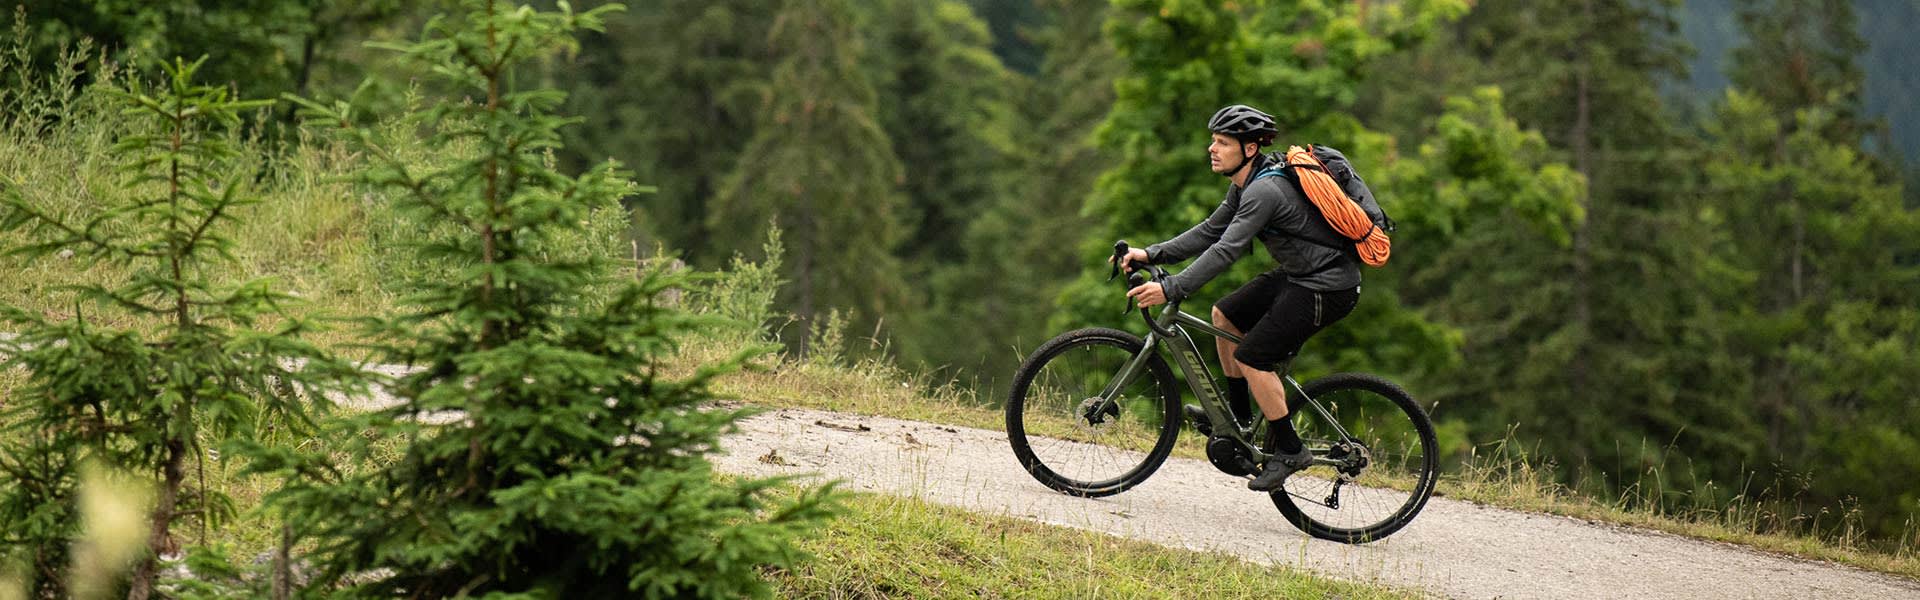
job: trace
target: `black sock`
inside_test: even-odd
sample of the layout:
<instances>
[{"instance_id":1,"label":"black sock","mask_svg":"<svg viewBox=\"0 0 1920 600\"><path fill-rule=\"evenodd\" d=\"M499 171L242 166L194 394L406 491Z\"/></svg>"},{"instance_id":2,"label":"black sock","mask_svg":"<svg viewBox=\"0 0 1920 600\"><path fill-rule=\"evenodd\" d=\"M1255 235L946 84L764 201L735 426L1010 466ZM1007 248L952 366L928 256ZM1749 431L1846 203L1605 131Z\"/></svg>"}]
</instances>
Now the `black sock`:
<instances>
[{"instance_id":1,"label":"black sock","mask_svg":"<svg viewBox=\"0 0 1920 600\"><path fill-rule=\"evenodd\" d=\"M1252 399L1246 378L1227 377L1228 405L1237 420L1243 423L1252 423Z\"/></svg>"},{"instance_id":2,"label":"black sock","mask_svg":"<svg viewBox=\"0 0 1920 600\"><path fill-rule=\"evenodd\" d=\"M1303 443L1293 426L1289 417L1268 420L1270 435L1278 451L1290 454L1299 452L1303 447Z\"/></svg>"}]
</instances>

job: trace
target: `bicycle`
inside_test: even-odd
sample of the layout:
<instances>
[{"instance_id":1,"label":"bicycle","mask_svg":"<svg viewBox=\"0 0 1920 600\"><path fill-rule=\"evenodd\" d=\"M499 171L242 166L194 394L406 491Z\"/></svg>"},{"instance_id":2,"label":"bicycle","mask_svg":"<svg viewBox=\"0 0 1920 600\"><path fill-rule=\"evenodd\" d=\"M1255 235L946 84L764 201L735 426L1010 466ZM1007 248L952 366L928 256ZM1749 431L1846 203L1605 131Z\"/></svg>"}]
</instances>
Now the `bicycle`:
<instances>
[{"instance_id":1,"label":"bicycle","mask_svg":"<svg viewBox=\"0 0 1920 600\"><path fill-rule=\"evenodd\" d=\"M1193 330L1239 343L1241 338L1180 310L1178 302L1168 302L1156 317L1143 307L1138 311L1150 331L1145 338L1112 328L1084 328L1064 333L1041 345L1021 364L1006 403L1007 435L1022 466L1043 485L1072 496L1099 497L1120 493L1145 481L1170 455L1183 422L1180 387L1161 351L1172 356L1182 378L1214 425L1204 453L1216 468L1233 476L1248 477L1272 454L1273 444L1257 411L1252 424L1238 423L1223 401L1220 386L1188 331ZM1276 508L1293 525L1313 537L1352 544L1376 541L1401 529L1418 514L1432 494L1437 474L1437 442L1427 413L1399 386L1377 375L1339 372L1302 384L1283 374L1295 427L1315 457L1312 466L1291 476L1282 488L1269 494ZM1142 270L1161 281L1168 273L1150 264L1122 280L1130 289L1146 282ZM1119 274L1129 246L1123 240L1116 244L1110 282Z\"/></svg>"}]
</instances>

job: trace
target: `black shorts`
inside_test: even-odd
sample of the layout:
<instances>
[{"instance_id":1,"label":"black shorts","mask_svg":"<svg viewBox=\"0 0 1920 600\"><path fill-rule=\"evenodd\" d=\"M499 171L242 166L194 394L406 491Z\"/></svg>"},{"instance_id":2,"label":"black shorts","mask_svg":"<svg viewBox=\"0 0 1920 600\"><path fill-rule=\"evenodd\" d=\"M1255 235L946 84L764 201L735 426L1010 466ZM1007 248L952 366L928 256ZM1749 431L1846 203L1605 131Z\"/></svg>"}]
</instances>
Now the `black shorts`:
<instances>
[{"instance_id":1,"label":"black shorts","mask_svg":"<svg viewBox=\"0 0 1920 600\"><path fill-rule=\"evenodd\" d=\"M1246 336L1233 355L1243 365L1260 370L1284 373L1307 340L1318 331L1348 315L1357 305L1360 287L1326 292L1317 292L1287 281L1286 275L1269 270L1215 303L1215 307Z\"/></svg>"}]
</instances>

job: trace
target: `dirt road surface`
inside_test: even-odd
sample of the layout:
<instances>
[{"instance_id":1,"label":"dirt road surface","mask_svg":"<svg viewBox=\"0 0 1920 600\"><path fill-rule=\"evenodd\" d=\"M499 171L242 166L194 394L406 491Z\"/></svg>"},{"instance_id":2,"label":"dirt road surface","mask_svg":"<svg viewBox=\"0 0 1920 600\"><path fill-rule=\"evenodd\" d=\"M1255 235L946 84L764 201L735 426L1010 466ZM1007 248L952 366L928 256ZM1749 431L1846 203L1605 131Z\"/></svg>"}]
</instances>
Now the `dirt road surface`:
<instances>
[{"instance_id":1,"label":"dirt road surface","mask_svg":"<svg viewBox=\"0 0 1920 600\"><path fill-rule=\"evenodd\" d=\"M1101 500L1070 497L1044 488L1019 467L1003 432L810 410L782 409L748 419L725 443L726 455L714 457L720 470L754 476L808 474L841 481L847 489L904 495L975 511L1098 531L1173 547L1227 552L1257 563L1290 565L1338 579L1381 583L1451 598L1638 598L1647 599L1770 598L1920 599L1920 582L1835 565L1760 553L1743 547L1562 517L1511 511L1435 497L1412 524L1384 540L1358 547L1313 539L1286 523L1265 495L1246 490L1242 479L1225 476L1203 461L1173 458L1142 486Z\"/></svg>"}]
</instances>

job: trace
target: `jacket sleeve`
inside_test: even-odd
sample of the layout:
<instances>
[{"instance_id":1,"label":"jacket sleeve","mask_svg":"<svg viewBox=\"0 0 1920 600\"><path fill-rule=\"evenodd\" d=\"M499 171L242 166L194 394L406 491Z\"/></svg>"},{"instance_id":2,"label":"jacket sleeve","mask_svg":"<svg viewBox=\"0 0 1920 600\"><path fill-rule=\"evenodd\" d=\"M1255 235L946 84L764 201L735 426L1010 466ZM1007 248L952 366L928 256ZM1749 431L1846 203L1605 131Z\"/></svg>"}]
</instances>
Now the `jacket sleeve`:
<instances>
[{"instance_id":1,"label":"jacket sleeve","mask_svg":"<svg viewBox=\"0 0 1920 600\"><path fill-rule=\"evenodd\" d=\"M1172 239L1147 247L1148 261L1153 264L1165 264L1178 263L1194 256L1216 242L1227 229L1234 217L1235 208L1232 204L1232 197L1230 194L1205 220Z\"/></svg>"},{"instance_id":2,"label":"jacket sleeve","mask_svg":"<svg viewBox=\"0 0 1920 600\"><path fill-rule=\"evenodd\" d=\"M1279 199L1269 184L1256 189L1251 187L1242 194L1236 211L1218 239L1205 249L1190 267L1162 282L1163 289L1171 302L1184 299L1227 268L1247 251L1257 235L1273 218Z\"/></svg>"}]
</instances>

